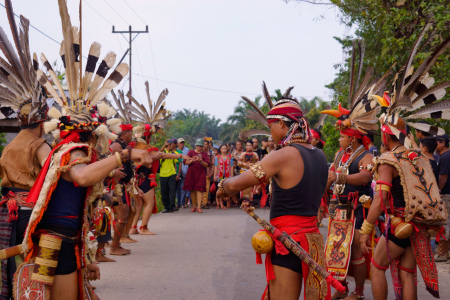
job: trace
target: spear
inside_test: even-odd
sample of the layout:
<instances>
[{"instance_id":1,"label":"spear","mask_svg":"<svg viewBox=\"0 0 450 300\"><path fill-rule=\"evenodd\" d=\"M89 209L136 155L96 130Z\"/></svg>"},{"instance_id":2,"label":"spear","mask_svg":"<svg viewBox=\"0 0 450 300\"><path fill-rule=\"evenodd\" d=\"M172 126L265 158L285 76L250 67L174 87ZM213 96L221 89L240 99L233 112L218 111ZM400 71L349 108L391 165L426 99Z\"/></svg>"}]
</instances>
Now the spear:
<instances>
[{"instance_id":1,"label":"spear","mask_svg":"<svg viewBox=\"0 0 450 300\"><path fill-rule=\"evenodd\" d=\"M276 231L278 234L279 230L278 229L265 220L261 218L254 213L254 207L250 207L248 201L243 201L241 207L242 210L244 211L260 224L265 230L269 231L272 235L277 236L277 239L288 249L297 256L320 276L333 286L332 287L341 292L344 293L346 289L342 285L338 280L337 280L312 258L293 238L283 231L280 235L275 235Z\"/></svg>"}]
</instances>

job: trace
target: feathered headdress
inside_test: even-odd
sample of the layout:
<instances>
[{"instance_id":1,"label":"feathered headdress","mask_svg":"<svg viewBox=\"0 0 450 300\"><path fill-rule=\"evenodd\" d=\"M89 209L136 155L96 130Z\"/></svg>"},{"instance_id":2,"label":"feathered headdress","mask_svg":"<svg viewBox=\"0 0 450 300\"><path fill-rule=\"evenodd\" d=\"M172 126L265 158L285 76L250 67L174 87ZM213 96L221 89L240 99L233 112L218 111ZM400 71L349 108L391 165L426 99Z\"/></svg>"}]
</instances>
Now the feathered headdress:
<instances>
[{"instance_id":1,"label":"feathered headdress","mask_svg":"<svg viewBox=\"0 0 450 300\"><path fill-rule=\"evenodd\" d=\"M437 58L445 52L450 46L450 37L436 47L433 53L419 65L419 67L415 72L412 64L424 36L431 26L429 22L422 30L411 51L405 66L401 68L400 72L396 74L393 85L392 97L390 97L386 91L382 97L376 97L381 106L385 108L385 112L380 118L380 122L382 127L382 131L388 134L395 135L407 148L411 147L411 142L406 135L406 125L433 135L441 135L446 132L441 128L427 124L423 122L412 122L422 119L432 118L435 119L450 119L450 99L439 101L446 95L446 88L450 87L450 81L435 84L435 79L428 74L429 70L436 62Z\"/></svg>"},{"instance_id":2,"label":"feathered headdress","mask_svg":"<svg viewBox=\"0 0 450 300\"><path fill-rule=\"evenodd\" d=\"M165 108L165 99L168 94L168 90L166 89L161 92L156 102L151 99L149 89L148 81L145 82L147 99L148 100L149 110L147 110L145 106L140 103L128 92L127 96L131 103L126 102L123 92L119 91L119 96L118 98L114 92L112 92L116 105L119 109L120 115L126 124L130 124L137 125L133 129L134 133L138 135L149 136L156 133L165 127L166 121L172 114L167 114L167 110Z\"/></svg>"},{"instance_id":3,"label":"feathered headdress","mask_svg":"<svg viewBox=\"0 0 450 300\"><path fill-rule=\"evenodd\" d=\"M268 130L269 129L266 115L258 106L255 102L244 96L240 97L254 109L248 109L246 117L259 123L263 125L267 130L259 129L242 130L239 135L239 140L245 141L251 136L261 135L266 136L272 136ZM267 105L268 105L269 109L272 109L274 104L273 105L272 99L269 93L266 85L264 80L262 86L263 91L263 95ZM289 88L288 92L289 91L293 88Z\"/></svg>"},{"instance_id":4,"label":"feathered headdress","mask_svg":"<svg viewBox=\"0 0 450 300\"><path fill-rule=\"evenodd\" d=\"M161 92L156 102L151 99L149 89L149 85L147 80L145 84L147 99L148 101L149 111L147 111L146 107L138 102L129 92L127 96L131 101L132 104L128 103L126 104L132 118L137 121L137 125L134 129L136 134L142 134L149 137L165 127L166 121L172 114L167 114L167 110L165 108L166 104L165 99L169 92L166 88Z\"/></svg>"},{"instance_id":5,"label":"feathered headdress","mask_svg":"<svg viewBox=\"0 0 450 300\"><path fill-rule=\"evenodd\" d=\"M11 0L5 0L5 6L17 54L11 43L8 39L4 30L0 26L0 47L6 60L0 57L0 107L10 107L17 115L20 125L29 125L46 120L48 108L46 101L46 93L37 80L36 73L39 67L35 53L31 58L29 43L29 20L20 15L20 26L18 31L16 24L13 10Z\"/></svg>"},{"instance_id":6,"label":"feathered headdress","mask_svg":"<svg viewBox=\"0 0 450 300\"><path fill-rule=\"evenodd\" d=\"M81 47L80 33L77 27L72 27L65 0L58 0L64 39L61 45L60 54L64 65L69 97L66 96L65 92L54 71L45 56L41 54L41 59L60 94L58 94L42 70L37 70L37 77L39 81L47 90L61 109L52 108L48 114L53 118L46 126L46 131L59 130L61 140L74 133L85 131L94 131L101 141L105 137L112 140L113 136L106 125L111 125L118 134L118 120L107 121L106 115L111 117L117 112L98 104L123 78L128 72L128 65L124 63L118 65L105 81L108 72L115 62L115 53L109 52L95 71L99 58L101 45L95 42L91 45L84 74L81 69L81 65L79 60ZM96 105L100 115L105 118L104 122L97 120L91 111ZM106 126L100 128L102 124Z\"/></svg>"},{"instance_id":7,"label":"feathered headdress","mask_svg":"<svg viewBox=\"0 0 450 300\"><path fill-rule=\"evenodd\" d=\"M340 102L338 106L338 110L325 110L320 113L332 115L338 119L335 125L336 129L344 133L351 135L355 135L363 136L363 134L374 133L378 130L377 121L377 114L379 111L376 98L370 96L378 94L386 86L386 79L389 74L389 72L384 75L378 82L371 84L373 69L369 67L366 72L360 84L359 84L363 66L364 52L364 46L363 41L358 41L353 43L352 57L351 61L349 95L349 109L343 108ZM355 84L355 78L356 44L358 45L359 59L359 65Z\"/></svg>"}]
</instances>

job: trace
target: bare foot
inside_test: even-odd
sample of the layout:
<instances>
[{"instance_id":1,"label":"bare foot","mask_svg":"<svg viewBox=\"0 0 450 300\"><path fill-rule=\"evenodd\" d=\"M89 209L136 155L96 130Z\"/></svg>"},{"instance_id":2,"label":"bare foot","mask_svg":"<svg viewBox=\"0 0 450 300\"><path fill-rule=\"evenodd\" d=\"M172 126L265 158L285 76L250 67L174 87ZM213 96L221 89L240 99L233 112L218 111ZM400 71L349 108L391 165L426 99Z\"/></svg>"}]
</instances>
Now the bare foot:
<instances>
[{"instance_id":1,"label":"bare foot","mask_svg":"<svg viewBox=\"0 0 450 300\"><path fill-rule=\"evenodd\" d=\"M222 209L229 209L226 207L222 207Z\"/></svg>"},{"instance_id":2,"label":"bare foot","mask_svg":"<svg viewBox=\"0 0 450 300\"><path fill-rule=\"evenodd\" d=\"M338 299L342 299L348 296L348 293L342 293L336 290L331 297L332 300Z\"/></svg>"},{"instance_id":3,"label":"bare foot","mask_svg":"<svg viewBox=\"0 0 450 300\"><path fill-rule=\"evenodd\" d=\"M120 238L120 243L133 243L137 242L136 240L132 239L128 236L124 236Z\"/></svg>"},{"instance_id":4,"label":"bare foot","mask_svg":"<svg viewBox=\"0 0 450 300\"><path fill-rule=\"evenodd\" d=\"M116 262L116 260L112 259L109 258L102 254L98 253L96 256L96 259L97 263L100 262Z\"/></svg>"},{"instance_id":5,"label":"bare foot","mask_svg":"<svg viewBox=\"0 0 450 300\"><path fill-rule=\"evenodd\" d=\"M141 229L139 233L141 235L156 235L156 233L152 232L147 229Z\"/></svg>"},{"instance_id":6,"label":"bare foot","mask_svg":"<svg viewBox=\"0 0 450 300\"><path fill-rule=\"evenodd\" d=\"M122 246L114 246L116 247L111 246L110 251L110 255L126 255L131 253L131 250L126 249L121 247Z\"/></svg>"},{"instance_id":7,"label":"bare foot","mask_svg":"<svg viewBox=\"0 0 450 300\"><path fill-rule=\"evenodd\" d=\"M130 235L140 234L139 233L138 231L137 228L131 228L129 234Z\"/></svg>"},{"instance_id":8,"label":"bare foot","mask_svg":"<svg viewBox=\"0 0 450 300\"><path fill-rule=\"evenodd\" d=\"M351 294L345 298L343 299L346 300L353 300L364 299L364 295L359 295L357 294L353 293Z\"/></svg>"}]
</instances>

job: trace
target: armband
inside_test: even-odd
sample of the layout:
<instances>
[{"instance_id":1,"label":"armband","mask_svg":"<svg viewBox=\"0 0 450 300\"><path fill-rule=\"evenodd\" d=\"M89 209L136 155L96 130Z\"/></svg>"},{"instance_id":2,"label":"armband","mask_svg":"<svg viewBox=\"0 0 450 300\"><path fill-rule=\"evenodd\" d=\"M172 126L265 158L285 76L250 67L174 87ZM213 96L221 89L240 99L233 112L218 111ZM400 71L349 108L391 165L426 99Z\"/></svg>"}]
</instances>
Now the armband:
<instances>
[{"instance_id":1,"label":"armband","mask_svg":"<svg viewBox=\"0 0 450 300\"><path fill-rule=\"evenodd\" d=\"M373 169L373 165L371 164L367 164L369 165L361 166L359 168L360 172L361 171L365 170L363 171L367 171L371 173L372 173Z\"/></svg>"},{"instance_id":2,"label":"armband","mask_svg":"<svg viewBox=\"0 0 450 300\"><path fill-rule=\"evenodd\" d=\"M377 192L381 190L382 191L390 192L392 186L393 185L383 181L377 181L376 184L375 191Z\"/></svg>"},{"instance_id":3,"label":"armband","mask_svg":"<svg viewBox=\"0 0 450 300\"><path fill-rule=\"evenodd\" d=\"M253 173L256 178L259 182L261 184L265 182L266 180L266 174L261 165L259 164L261 163L256 163L250 167L250 169Z\"/></svg>"},{"instance_id":4,"label":"armband","mask_svg":"<svg viewBox=\"0 0 450 300\"><path fill-rule=\"evenodd\" d=\"M366 220L365 219L362 225L360 231L359 229L360 234L371 234L373 232L375 225L370 223Z\"/></svg>"}]
</instances>

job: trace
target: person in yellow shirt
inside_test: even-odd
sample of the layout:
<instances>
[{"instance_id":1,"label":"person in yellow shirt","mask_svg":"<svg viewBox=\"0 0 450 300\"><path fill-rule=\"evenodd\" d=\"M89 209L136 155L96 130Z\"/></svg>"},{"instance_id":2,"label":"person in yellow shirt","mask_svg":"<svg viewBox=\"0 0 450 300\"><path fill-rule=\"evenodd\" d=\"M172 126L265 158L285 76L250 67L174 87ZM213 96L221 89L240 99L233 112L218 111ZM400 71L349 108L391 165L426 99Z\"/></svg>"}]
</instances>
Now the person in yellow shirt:
<instances>
[{"instance_id":1,"label":"person in yellow shirt","mask_svg":"<svg viewBox=\"0 0 450 300\"><path fill-rule=\"evenodd\" d=\"M160 159L160 181L162 201L165 209L161 213L168 213L180 210L175 206L176 188L176 184L180 179L179 175L181 170L176 170L176 159ZM175 153L177 146L177 139L168 139L164 145L161 150L165 153Z\"/></svg>"}]
</instances>

